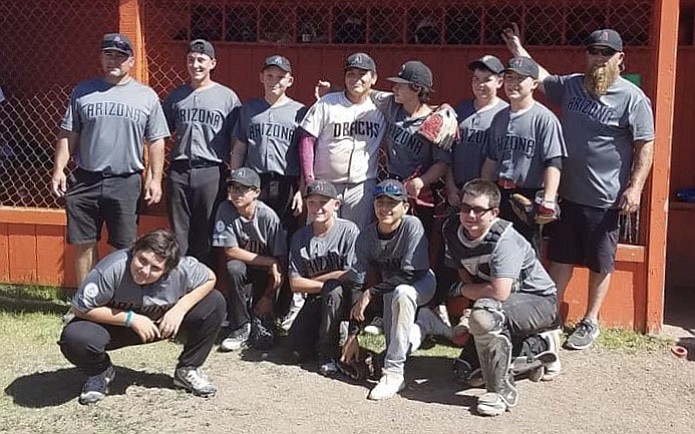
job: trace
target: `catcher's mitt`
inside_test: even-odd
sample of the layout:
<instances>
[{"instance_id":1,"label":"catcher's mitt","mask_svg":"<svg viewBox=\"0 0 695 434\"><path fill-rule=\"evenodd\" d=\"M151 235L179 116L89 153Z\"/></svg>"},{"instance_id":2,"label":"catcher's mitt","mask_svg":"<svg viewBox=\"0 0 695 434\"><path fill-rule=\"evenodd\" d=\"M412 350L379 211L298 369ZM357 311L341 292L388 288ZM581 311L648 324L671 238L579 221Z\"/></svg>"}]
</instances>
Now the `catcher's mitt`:
<instances>
[{"instance_id":1,"label":"catcher's mitt","mask_svg":"<svg viewBox=\"0 0 695 434\"><path fill-rule=\"evenodd\" d=\"M379 355L372 351L363 349L360 353L359 359L348 363L338 362L338 368L341 374L356 382L363 382L369 380L377 381L380 379L382 372L382 364L383 364Z\"/></svg>"},{"instance_id":2,"label":"catcher's mitt","mask_svg":"<svg viewBox=\"0 0 695 434\"><path fill-rule=\"evenodd\" d=\"M448 150L452 147L454 142L460 138L460 132L458 126L457 116L453 108L447 104L442 104L432 113L427 118L418 129L418 133L441 149Z\"/></svg>"},{"instance_id":3,"label":"catcher's mitt","mask_svg":"<svg viewBox=\"0 0 695 434\"><path fill-rule=\"evenodd\" d=\"M276 337L275 322L271 319L264 319L254 316L253 315L251 322L251 328L248 340L248 345L259 350L266 351L271 349L275 342Z\"/></svg>"},{"instance_id":4,"label":"catcher's mitt","mask_svg":"<svg viewBox=\"0 0 695 434\"><path fill-rule=\"evenodd\" d=\"M560 210L556 202L545 201L541 204L536 203L519 193L514 193L509 199L512 209L519 219L528 225L542 224L546 224L558 219L560 215Z\"/></svg>"}]
</instances>

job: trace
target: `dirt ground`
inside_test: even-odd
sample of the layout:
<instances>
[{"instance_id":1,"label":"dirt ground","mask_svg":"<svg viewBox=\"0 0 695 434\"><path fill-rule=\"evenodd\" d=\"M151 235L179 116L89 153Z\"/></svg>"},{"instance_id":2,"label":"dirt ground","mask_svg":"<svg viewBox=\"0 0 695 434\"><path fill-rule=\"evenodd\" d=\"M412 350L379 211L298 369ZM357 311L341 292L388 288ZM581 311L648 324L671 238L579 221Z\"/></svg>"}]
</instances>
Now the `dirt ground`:
<instances>
[{"instance_id":1,"label":"dirt ground","mask_svg":"<svg viewBox=\"0 0 695 434\"><path fill-rule=\"evenodd\" d=\"M451 380L451 358L415 353L406 366L407 389L392 400L377 403L366 400L368 387L320 377L307 367L287 366L259 360L259 353L233 354L212 353L205 369L220 389L215 399L201 399L172 388L171 373L179 347L170 342L114 351L112 358L117 367L117 376L108 397L96 406L84 407L76 402L83 378L61 358L57 348L44 348L37 352L51 355L24 359L32 350L18 347L11 357L17 361L2 376L5 395L0 403L0 431L68 433L83 432L200 432L289 433L436 432L440 433L481 432L549 433L570 432L634 433L695 432L695 363L673 357L668 351L629 353L625 351L596 348L583 352L561 352L564 373L552 382L544 383L519 382L520 400L518 407L497 418L483 418L474 414L476 398L483 390L461 390Z\"/></svg>"}]
</instances>

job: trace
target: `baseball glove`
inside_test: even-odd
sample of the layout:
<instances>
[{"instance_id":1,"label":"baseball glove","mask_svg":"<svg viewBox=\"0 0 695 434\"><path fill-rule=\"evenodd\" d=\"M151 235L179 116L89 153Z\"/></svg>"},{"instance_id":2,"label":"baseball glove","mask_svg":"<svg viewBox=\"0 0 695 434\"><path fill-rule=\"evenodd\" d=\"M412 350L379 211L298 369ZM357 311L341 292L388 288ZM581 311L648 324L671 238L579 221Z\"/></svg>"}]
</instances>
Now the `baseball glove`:
<instances>
[{"instance_id":1,"label":"baseball glove","mask_svg":"<svg viewBox=\"0 0 695 434\"><path fill-rule=\"evenodd\" d=\"M448 150L452 147L454 142L460 138L457 116L453 108L447 104L441 104L435 111L431 113L418 129L418 133L441 149Z\"/></svg>"},{"instance_id":2,"label":"baseball glove","mask_svg":"<svg viewBox=\"0 0 695 434\"><path fill-rule=\"evenodd\" d=\"M377 381L380 379L382 372L382 362L378 354L370 350L362 350L358 359L348 363L338 362L338 368L341 374L356 382L363 382L369 380Z\"/></svg>"},{"instance_id":3,"label":"baseball glove","mask_svg":"<svg viewBox=\"0 0 695 434\"><path fill-rule=\"evenodd\" d=\"M512 209L519 219L530 226L536 224L546 224L558 219L560 214L560 210L556 202L545 201L541 204L535 203L520 193L515 193L509 198Z\"/></svg>"},{"instance_id":4,"label":"baseball glove","mask_svg":"<svg viewBox=\"0 0 695 434\"><path fill-rule=\"evenodd\" d=\"M248 341L249 346L259 350L266 351L271 349L275 342L276 337L276 333L274 321L271 319L260 318L253 315L251 322L251 329Z\"/></svg>"}]
</instances>

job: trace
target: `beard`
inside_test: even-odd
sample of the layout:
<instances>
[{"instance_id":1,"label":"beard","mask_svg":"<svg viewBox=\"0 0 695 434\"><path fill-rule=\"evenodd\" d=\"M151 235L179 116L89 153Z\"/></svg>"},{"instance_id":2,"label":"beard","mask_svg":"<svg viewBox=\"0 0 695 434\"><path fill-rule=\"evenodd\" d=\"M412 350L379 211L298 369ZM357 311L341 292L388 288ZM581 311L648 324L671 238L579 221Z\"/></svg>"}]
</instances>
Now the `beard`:
<instances>
[{"instance_id":1,"label":"beard","mask_svg":"<svg viewBox=\"0 0 695 434\"><path fill-rule=\"evenodd\" d=\"M588 91L595 96L601 96L606 94L607 90L615 81L619 77L621 70L620 65L616 63L609 63L603 66L588 66L585 74L584 83Z\"/></svg>"}]
</instances>

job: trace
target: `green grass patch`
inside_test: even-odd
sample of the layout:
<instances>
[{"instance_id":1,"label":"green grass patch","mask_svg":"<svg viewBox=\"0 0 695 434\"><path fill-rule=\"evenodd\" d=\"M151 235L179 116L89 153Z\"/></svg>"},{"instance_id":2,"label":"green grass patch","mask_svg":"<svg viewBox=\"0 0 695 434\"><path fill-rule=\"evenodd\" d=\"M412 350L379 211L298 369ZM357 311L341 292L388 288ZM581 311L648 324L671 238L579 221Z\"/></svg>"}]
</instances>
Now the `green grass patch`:
<instances>
[{"instance_id":1,"label":"green grass patch","mask_svg":"<svg viewBox=\"0 0 695 434\"><path fill-rule=\"evenodd\" d=\"M16 285L0 284L0 297L13 299L17 301L29 301L48 302L62 304L67 304L71 300L74 290L70 289L47 286L31 285L21 286L23 285Z\"/></svg>"},{"instance_id":2,"label":"green grass patch","mask_svg":"<svg viewBox=\"0 0 695 434\"><path fill-rule=\"evenodd\" d=\"M597 340L598 345L605 348L622 350L630 352L644 351L653 352L662 351L669 348L674 342L670 339L642 334L629 330L602 328L601 333Z\"/></svg>"}]
</instances>

